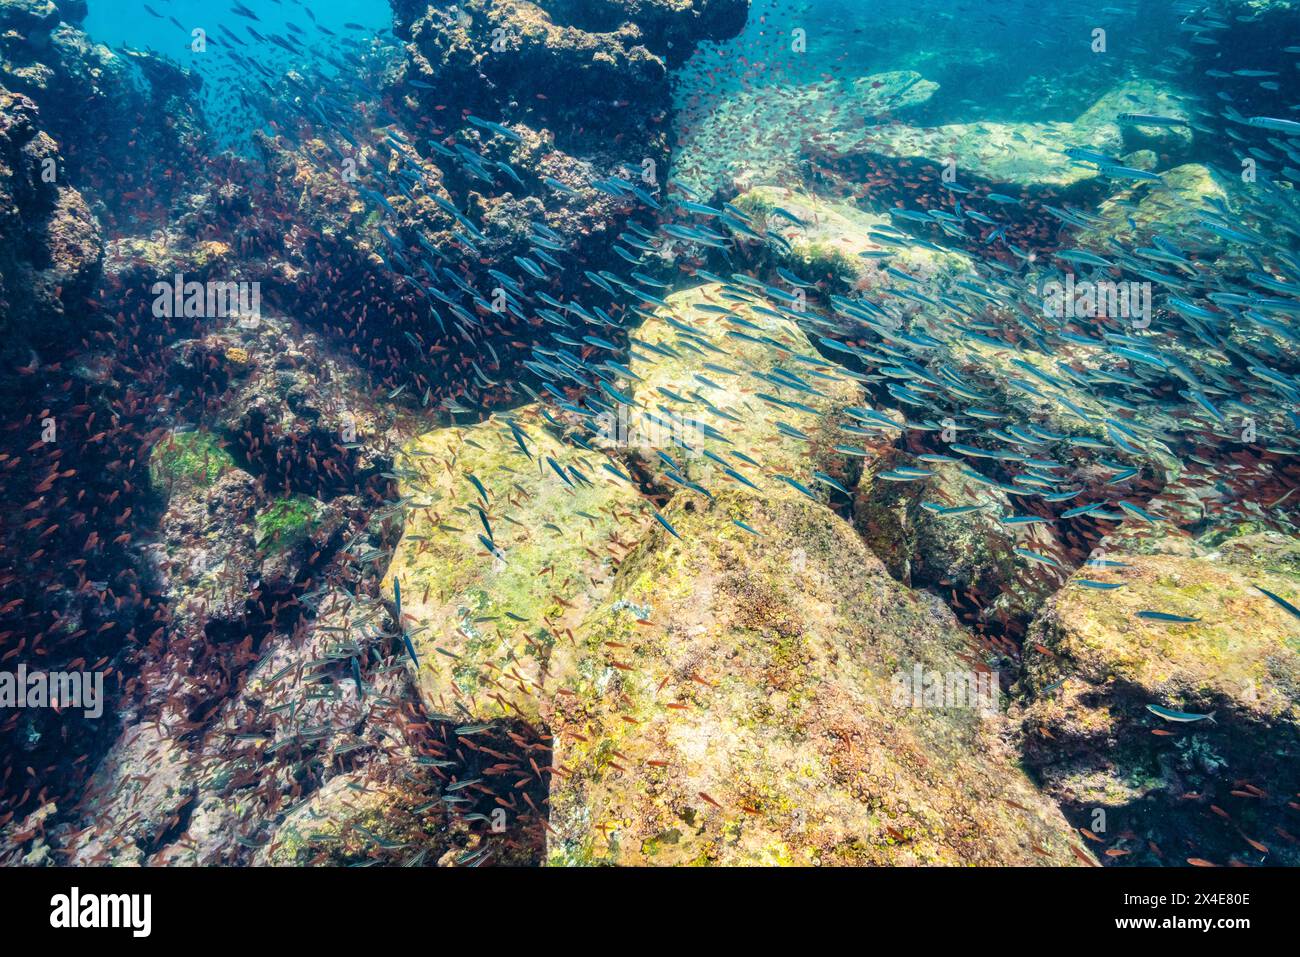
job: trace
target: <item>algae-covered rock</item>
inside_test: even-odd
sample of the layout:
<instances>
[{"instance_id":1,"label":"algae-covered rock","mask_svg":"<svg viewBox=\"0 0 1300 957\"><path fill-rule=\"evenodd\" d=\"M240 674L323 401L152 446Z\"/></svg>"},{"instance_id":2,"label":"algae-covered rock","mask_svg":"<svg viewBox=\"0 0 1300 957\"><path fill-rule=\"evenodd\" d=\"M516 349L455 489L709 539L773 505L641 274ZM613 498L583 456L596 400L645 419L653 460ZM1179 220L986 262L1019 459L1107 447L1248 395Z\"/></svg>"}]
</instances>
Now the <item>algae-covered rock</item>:
<instances>
[{"instance_id":1,"label":"algae-covered rock","mask_svg":"<svg viewBox=\"0 0 1300 957\"><path fill-rule=\"evenodd\" d=\"M548 432L534 406L472 426L438 429L417 438L404 449L400 494L412 497L403 534L382 584L389 598L400 584L402 625L417 652L419 688L428 708L437 714L470 714L474 719L507 718L538 719L552 649L591 604L603 598L614 569L648 517L634 486L603 468L604 458L562 443Z\"/></svg>"},{"instance_id":2,"label":"algae-covered rock","mask_svg":"<svg viewBox=\"0 0 1300 957\"><path fill-rule=\"evenodd\" d=\"M1089 132L1108 138L1113 127L1118 127L1122 154L1149 150L1156 154L1161 166L1167 166L1170 160L1182 156L1192 145L1194 135L1187 98L1150 80L1130 79L1114 87L1075 120L1074 127L1082 133ZM1141 115L1157 116L1167 121L1181 122L1141 123Z\"/></svg>"},{"instance_id":3,"label":"algae-covered rock","mask_svg":"<svg viewBox=\"0 0 1300 957\"><path fill-rule=\"evenodd\" d=\"M255 518L257 548L265 550L285 550L294 547L310 534L311 529L319 520L323 511L322 503L307 496L292 496L276 500L259 512Z\"/></svg>"},{"instance_id":4,"label":"algae-covered rock","mask_svg":"<svg viewBox=\"0 0 1300 957\"><path fill-rule=\"evenodd\" d=\"M1229 195L1221 178L1208 168L1198 164L1186 164L1164 172L1161 187L1139 184L1105 200L1094 213L1095 220L1075 233L1075 244L1105 256L1115 254L1114 241L1129 247L1149 247L1156 235L1175 237L1178 242L1206 252L1220 252L1226 244L1212 233L1196 227L1215 203L1228 203Z\"/></svg>"},{"instance_id":5,"label":"algae-covered rock","mask_svg":"<svg viewBox=\"0 0 1300 957\"><path fill-rule=\"evenodd\" d=\"M1023 716L1027 757L1053 796L1078 808L1109 808L1126 830L1147 813L1147 835L1156 849L1178 840L1198 849L1188 852L1213 861L1263 859L1246 838L1272 846L1272 863L1300 862L1290 841L1272 840L1287 823L1286 796L1300 786L1300 622L1263 590L1293 604L1300 602L1300 576L1282 560L1273 569L1253 561L1232 561L1187 539L1147 537L1145 551L1106 550L1103 560L1123 566L1085 566L1042 608L1026 642ZM1150 711L1150 705L1186 715L1213 715L1213 719L1171 720ZM1114 590L1099 590L1078 584L1082 578L1123 584ZM1171 621L1139 616L1144 611L1193 620ZM1206 813L1211 804L1225 813Z\"/></svg>"},{"instance_id":6,"label":"algae-covered rock","mask_svg":"<svg viewBox=\"0 0 1300 957\"><path fill-rule=\"evenodd\" d=\"M1001 186L1023 190L1069 187L1097 176L1095 168L1071 162L1062 152L1076 139L1070 123L1002 123L981 121L930 128L895 126L883 128L865 150L896 159L919 159L941 164L955 160L959 177L969 174ZM1108 145L1117 146L1117 138Z\"/></svg>"},{"instance_id":7,"label":"algae-covered rock","mask_svg":"<svg viewBox=\"0 0 1300 957\"><path fill-rule=\"evenodd\" d=\"M1252 565L1234 565L1212 559L1160 553L1143 554L1107 550L1105 561L1125 563L1119 572L1087 565L1075 575L1122 584L1121 588L1103 591L1079 587L1073 580L1050 601L1033 625L1039 641L1052 655L1027 654L1031 687L1049 683L1068 673L1075 681L1110 690L1140 713L1148 703L1185 711L1218 711L1220 724L1239 722L1295 725L1300 716L1300 622L1260 590L1265 589L1293 603L1300 598L1300 578ZM1195 619L1186 623L1139 618L1143 610Z\"/></svg>"},{"instance_id":8,"label":"algae-covered rock","mask_svg":"<svg viewBox=\"0 0 1300 957\"><path fill-rule=\"evenodd\" d=\"M851 460L833 448L843 439L836 424L845 408L859 403L860 389L839 367L821 357L795 323L772 315L773 309L757 293L750 298L727 292L716 283L677 292L631 336L632 405L626 408L626 443L646 455L648 467L668 470L670 480L685 479L711 491L728 486L780 496L804 494L777 476L784 476L812 489L819 485L811 472L819 470L851 488ZM666 453L681 471L655 457L652 452ZM719 458L704 456L705 449Z\"/></svg>"},{"instance_id":9,"label":"algae-covered rock","mask_svg":"<svg viewBox=\"0 0 1300 957\"><path fill-rule=\"evenodd\" d=\"M867 253L879 254L887 248L871 238L871 233L882 228L894 228L895 224L889 215L865 211L851 204L770 185L758 185L733 201L738 208L754 211L765 231L782 236L791 246L788 263L794 272L815 280L825 279L826 263L842 278L850 279L860 288L869 289L902 284L885 272L887 265L903 271L933 288L941 288L944 282L971 269L971 259L960 252L928 248L917 245L888 248L891 255L886 259L863 256ZM777 206L803 221L801 225L769 211Z\"/></svg>"},{"instance_id":10,"label":"algae-covered rock","mask_svg":"<svg viewBox=\"0 0 1300 957\"><path fill-rule=\"evenodd\" d=\"M150 485L160 494L167 496L178 490L188 494L208 489L224 474L236 468L233 458L218 437L209 432L195 431L176 431L166 435L153 446L149 460Z\"/></svg>"},{"instance_id":11,"label":"algae-covered rock","mask_svg":"<svg viewBox=\"0 0 1300 957\"><path fill-rule=\"evenodd\" d=\"M1187 119L1177 97L1144 81L1131 81L1117 87L1073 121L1037 123L1019 122L971 122L924 129L892 124L872 131L872 138L860 149L896 159L926 160L937 165L955 161L959 180L969 175L1005 188L1027 191L1065 190L1098 178L1097 165L1075 161L1065 154L1068 149L1083 147L1118 159L1153 142L1163 149L1186 145L1191 136L1188 127L1138 127L1118 120L1121 113L1173 114L1174 119Z\"/></svg>"},{"instance_id":12,"label":"algae-covered rock","mask_svg":"<svg viewBox=\"0 0 1300 957\"><path fill-rule=\"evenodd\" d=\"M1067 864L1076 859L1070 832L1057 809L1038 794L1000 742L996 685L977 677L965 656L968 638L939 602L894 583L850 528L824 507L805 499L765 498L724 491L711 502L678 495L666 511L681 539L654 528L621 569L614 591L577 631L579 668L557 701L549 858L552 864ZM957 680L970 695L914 699L908 689L936 688L934 675ZM733 523L738 520L764 531L758 538Z\"/></svg>"}]
</instances>

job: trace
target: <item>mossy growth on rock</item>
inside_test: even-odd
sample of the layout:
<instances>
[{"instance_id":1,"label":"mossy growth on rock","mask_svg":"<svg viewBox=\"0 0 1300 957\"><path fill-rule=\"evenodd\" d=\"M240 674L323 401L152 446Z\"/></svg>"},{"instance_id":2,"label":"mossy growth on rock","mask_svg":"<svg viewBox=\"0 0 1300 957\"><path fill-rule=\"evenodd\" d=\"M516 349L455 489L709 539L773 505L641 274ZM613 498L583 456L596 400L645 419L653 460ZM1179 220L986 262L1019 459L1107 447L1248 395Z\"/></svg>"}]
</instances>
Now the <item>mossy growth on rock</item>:
<instances>
[{"instance_id":1,"label":"mossy growth on rock","mask_svg":"<svg viewBox=\"0 0 1300 957\"><path fill-rule=\"evenodd\" d=\"M715 283L677 291L631 336L632 405L627 413L631 453L643 459L647 469L662 471L662 460L654 452L664 452L682 465L685 478L708 488L748 488L769 496L802 495L777 475L794 479L825 494L811 473L814 468L829 474L848 487L856 480L856 462L834 448L843 439L837 425L847 419L843 411L860 403L862 390L840 367L822 357L795 322L773 316L758 299L742 301ZM764 470L753 468L746 458L762 448Z\"/></svg>"},{"instance_id":2,"label":"mossy growth on rock","mask_svg":"<svg viewBox=\"0 0 1300 957\"><path fill-rule=\"evenodd\" d=\"M856 265L841 251L828 243L818 242L811 242L796 246L789 258L816 278L828 278L834 281L847 283L856 276Z\"/></svg>"},{"instance_id":3,"label":"mossy growth on rock","mask_svg":"<svg viewBox=\"0 0 1300 957\"><path fill-rule=\"evenodd\" d=\"M294 547L308 537L320 514L321 503L307 496L293 496L275 500L255 516L256 540L258 548L281 551Z\"/></svg>"},{"instance_id":4,"label":"mossy growth on rock","mask_svg":"<svg viewBox=\"0 0 1300 957\"><path fill-rule=\"evenodd\" d=\"M179 433L174 432L162 438L152 449L149 462L150 481L155 489L164 493L181 486L201 488L209 488L223 472L235 467L235 462L216 436L208 432L195 431Z\"/></svg>"},{"instance_id":5,"label":"mossy growth on rock","mask_svg":"<svg viewBox=\"0 0 1300 957\"><path fill-rule=\"evenodd\" d=\"M557 440L535 407L529 406L470 427L438 428L411 441L398 460L408 470L398 487L421 505L407 510L402 537L381 587L387 598L400 582L404 626L418 654L418 686L428 709L436 713L464 713L479 721L504 718L537 721L544 707L552 646L592 603L606 595L615 565L649 519L635 486L603 469L604 457Z\"/></svg>"}]
</instances>

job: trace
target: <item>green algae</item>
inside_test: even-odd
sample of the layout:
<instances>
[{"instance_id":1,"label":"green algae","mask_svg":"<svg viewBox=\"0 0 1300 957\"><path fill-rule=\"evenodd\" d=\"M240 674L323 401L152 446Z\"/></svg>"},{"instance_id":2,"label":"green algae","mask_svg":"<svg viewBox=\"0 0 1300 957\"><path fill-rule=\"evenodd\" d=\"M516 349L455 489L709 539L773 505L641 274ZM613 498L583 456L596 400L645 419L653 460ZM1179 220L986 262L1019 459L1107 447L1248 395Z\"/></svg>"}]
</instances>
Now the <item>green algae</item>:
<instances>
[{"instance_id":1,"label":"green algae","mask_svg":"<svg viewBox=\"0 0 1300 957\"><path fill-rule=\"evenodd\" d=\"M165 491L177 485L187 485L202 488L210 487L223 473L236 467L233 459L215 436L208 432L195 431L179 433L172 433L162 439L154 446L149 459L149 473L151 483L155 489Z\"/></svg>"},{"instance_id":2,"label":"green algae","mask_svg":"<svg viewBox=\"0 0 1300 957\"><path fill-rule=\"evenodd\" d=\"M307 538L320 513L320 502L306 496L293 496L276 500L255 516L257 546L285 552Z\"/></svg>"}]
</instances>

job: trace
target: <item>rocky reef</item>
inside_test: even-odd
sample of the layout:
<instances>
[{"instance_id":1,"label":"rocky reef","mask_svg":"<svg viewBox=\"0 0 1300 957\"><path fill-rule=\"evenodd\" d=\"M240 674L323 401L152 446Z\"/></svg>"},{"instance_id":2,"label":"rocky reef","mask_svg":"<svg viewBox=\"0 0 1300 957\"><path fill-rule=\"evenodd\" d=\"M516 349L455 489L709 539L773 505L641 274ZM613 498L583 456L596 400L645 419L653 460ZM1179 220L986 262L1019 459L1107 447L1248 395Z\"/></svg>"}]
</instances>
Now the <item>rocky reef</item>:
<instances>
[{"instance_id":1,"label":"rocky reef","mask_svg":"<svg viewBox=\"0 0 1300 957\"><path fill-rule=\"evenodd\" d=\"M80 28L88 10L84 0L8 0L0 6L0 84L28 97L40 107L44 127L63 155L64 174L102 203L96 211L101 217L114 219L166 207L183 186L174 173L194 163L206 128L197 103L198 78L158 55L141 51L113 50L95 42Z\"/></svg>"},{"instance_id":2,"label":"rocky reef","mask_svg":"<svg viewBox=\"0 0 1300 957\"><path fill-rule=\"evenodd\" d=\"M0 328L6 362L22 366L31 362L30 350L62 343L77 328L76 317L85 310L81 303L90 292L100 270L103 246L100 228L82 195L71 185L65 163L55 141L43 130L43 118L33 100L0 86L0 249Z\"/></svg>"},{"instance_id":3,"label":"rocky reef","mask_svg":"<svg viewBox=\"0 0 1300 957\"><path fill-rule=\"evenodd\" d=\"M897 584L844 518L792 485L676 449L672 432L640 418L610 425L605 455L578 456L547 436L535 410L465 429L447 428L425 435L403 451L415 470L402 489L415 500L385 581L401 585L403 625L412 637L427 704L477 721L543 722L555 740L547 857L552 864L632 863L809 864L1079 863L1091 861L1054 806L1037 793L1001 739L1007 732L997 677L986 671L982 706L972 697L935 711L899 689L917 675L961 677L976 646L939 600ZM737 322L699 310L718 301L719 286L703 286L675 294L633 334L635 389L670 394L708 383L709 412L693 427L763 452L779 473L807 456L851 484L849 459L808 435L826 434L859 393L852 380L818 357L801 331L751 313L741 319L839 385L814 408L761 410L770 403L684 347L722 342ZM667 504L653 521L632 482L659 452L682 454ZM768 350L741 344L728 361L774 374Z\"/></svg>"},{"instance_id":4,"label":"rocky reef","mask_svg":"<svg viewBox=\"0 0 1300 957\"><path fill-rule=\"evenodd\" d=\"M265 79L244 104L271 110L245 153L216 147L200 106L201 81L162 56L92 43L76 0L0 0L0 385L16 409L0 447L4 564L0 571L0 654L106 674L108 721L38 713L0 716L0 863L110 865L898 865L1299 864L1300 669L1293 429L1299 355L1284 317L1295 311L1292 207L1226 172L1200 100L1172 82L1126 72L1104 94L1054 95L1038 119L934 120L946 90L916 69L794 72L761 86L739 68L706 97L688 83L747 22L745 0L394 0L394 24L298 70L242 68ZM1036 295L1062 268L1100 282L1141 275L1163 287L1148 323L1063 322ZM155 308L173 282L257 288L254 309ZM1232 3L1243 35L1256 35L1283 4Z\"/></svg>"}]
</instances>

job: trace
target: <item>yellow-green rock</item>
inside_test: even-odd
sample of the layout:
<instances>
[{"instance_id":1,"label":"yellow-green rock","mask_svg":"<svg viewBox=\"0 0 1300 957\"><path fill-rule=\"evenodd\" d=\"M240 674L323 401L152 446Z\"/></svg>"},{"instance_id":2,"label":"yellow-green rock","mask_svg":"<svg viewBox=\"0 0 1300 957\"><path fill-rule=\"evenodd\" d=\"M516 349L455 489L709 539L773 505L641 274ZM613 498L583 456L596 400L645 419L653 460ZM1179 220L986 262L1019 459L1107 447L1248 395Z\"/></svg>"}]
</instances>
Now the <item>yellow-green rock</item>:
<instances>
[{"instance_id":1,"label":"yellow-green rock","mask_svg":"<svg viewBox=\"0 0 1300 957\"><path fill-rule=\"evenodd\" d=\"M1265 589L1293 605L1300 604L1300 576L1280 536L1246 535L1242 541L1271 549L1268 561L1228 548L1215 552L1183 536L1151 534L1143 539L1127 538L1138 550L1107 549L1104 558L1126 567L1084 567L1040 610L1027 639L1017 716L1023 723L1023 753L1050 795L1110 825L1102 837L1127 861L1140 864L1179 863L1192 856L1216 863L1300 864L1300 852L1284 835L1293 824L1292 796L1300 787L1300 621L1259 589ZM1170 720L1151 711L1148 705L1211 718ZM1174 623L1140 618L1141 611L1160 612L1198 620ZM1102 592L1077 583L1082 578L1123 584L1120 588Z\"/></svg>"},{"instance_id":2,"label":"yellow-green rock","mask_svg":"<svg viewBox=\"0 0 1300 957\"><path fill-rule=\"evenodd\" d=\"M1047 709L1054 713L1068 709L1070 700L1102 690L1133 699L1140 709L1149 703L1188 712L1219 710L1219 720L1300 723L1300 622L1259 590L1266 589L1294 604L1300 603L1300 576L1261 567L1163 552L1146 553L1106 551L1105 560L1127 563L1122 569L1083 566L1046 605L1035 621L1025 659L1031 688L1038 689L1068 674L1067 693ZM1138 618L1139 611L1156 611L1200 620L1193 623L1169 623ZM1122 583L1122 588L1103 591L1077 585L1077 578ZM1037 652L1033 645L1042 645L1052 654Z\"/></svg>"},{"instance_id":3,"label":"yellow-green rock","mask_svg":"<svg viewBox=\"0 0 1300 957\"><path fill-rule=\"evenodd\" d=\"M582 665L557 699L548 860L553 864L1070 864L1076 842L1058 809L1036 791L999 738L1004 725L993 694L917 708L899 683L915 672L974 680L966 635L938 600L895 583L850 527L823 506L800 498L764 498L727 491L711 502L679 494L666 511L682 540L653 528L620 570L614 591L577 631ZM763 532L757 538L733 524L738 519Z\"/></svg>"},{"instance_id":4,"label":"yellow-green rock","mask_svg":"<svg viewBox=\"0 0 1300 957\"><path fill-rule=\"evenodd\" d=\"M1036 123L974 122L921 129L900 125L877 127L865 149L897 158L926 160L937 165L955 160L959 182L964 175L1022 188L1067 188L1098 177L1097 167L1064 156L1065 149L1081 146L1117 157L1152 144L1168 151L1187 146L1191 131L1184 127L1135 127L1117 122L1119 113L1146 113L1170 115L1180 119L1187 116L1177 98L1147 81L1129 81L1116 87L1073 121Z\"/></svg>"},{"instance_id":5,"label":"yellow-green rock","mask_svg":"<svg viewBox=\"0 0 1300 957\"><path fill-rule=\"evenodd\" d=\"M616 564L649 516L634 486L602 469L603 455L581 451L554 438L533 406L472 426L437 429L411 441L401 455L400 495L411 496L402 537L381 586L389 600L400 582L403 625L419 660L417 683L428 710L437 714L536 721L544 710L545 686L552 649L592 603L602 600ZM520 449L506 419L519 427L529 454ZM471 474L485 487L486 500L470 480ZM490 538L497 550L492 554L478 536ZM562 480L549 460L566 473ZM492 528L489 536L479 508Z\"/></svg>"},{"instance_id":6,"label":"yellow-green rock","mask_svg":"<svg viewBox=\"0 0 1300 957\"><path fill-rule=\"evenodd\" d=\"M938 283L971 270L971 259L958 251L930 249L919 246L887 247L893 255L887 260L863 258L860 253L887 249L868 235L879 228L896 228L895 222L888 214L868 212L850 203L770 185L759 185L735 199L735 205L756 218L755 227L782 236L792 247L791 261L795 272L819 281L829 269L854 281L862 288L871 289L881 285L903 285L883 271L887 264L927 283ZM806 225L800 225L768 211L777 206L797 216Z\"/></svg>"},{"instance_id":7,"label":"yellow-green rock","mask_svg":"<svg viewBox=\"0 0 1300 957\"><path fill-rule=\"evenodd\" d=\"M768 496L803 495L773 475L783 475L813 489L818 484L811 474L814 469L828 473L849 488L852 463L833 448L845 438L838 428L843 408L860 403L861 389L837 366L815 351L804 332L790 320L756 312L754 306L773 308L757 295L743 303L725 297L724 287L710 283L668 296L669 310L661 308L632 335L630 368L635 376L626 430L631 447L656 469L664 467L653 451L663 451L687 472L684 477L715 492L729 487L753 491L700 451L706 449L731 463L730 467ZM762 470L744 461L737 453L762 464ZM701 307L725 307L727 316Z\"/></svg>"}]
</instances>

